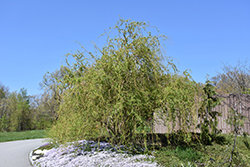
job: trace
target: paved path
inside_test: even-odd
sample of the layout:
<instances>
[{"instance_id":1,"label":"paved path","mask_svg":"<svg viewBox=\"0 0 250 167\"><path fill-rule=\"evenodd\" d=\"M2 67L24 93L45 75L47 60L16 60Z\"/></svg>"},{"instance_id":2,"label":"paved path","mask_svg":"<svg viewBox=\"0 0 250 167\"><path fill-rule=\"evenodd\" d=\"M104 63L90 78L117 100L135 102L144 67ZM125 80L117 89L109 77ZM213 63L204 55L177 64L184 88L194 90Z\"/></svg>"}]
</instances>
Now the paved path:
<instances>
[{"instance_id":1,"label":"paved path","mask_svg":"<svg viewBox=\"0 0 250 167\"><path fill-rule=\"evenodd\" d=\"M30 152L31 151L37 147L38 147L44 144L44 139L31 139L29 140L23 140L7 142L0 143L0 167L31 167L30 162L29 164L28 156Z\"/></svg>"}]
</instances>

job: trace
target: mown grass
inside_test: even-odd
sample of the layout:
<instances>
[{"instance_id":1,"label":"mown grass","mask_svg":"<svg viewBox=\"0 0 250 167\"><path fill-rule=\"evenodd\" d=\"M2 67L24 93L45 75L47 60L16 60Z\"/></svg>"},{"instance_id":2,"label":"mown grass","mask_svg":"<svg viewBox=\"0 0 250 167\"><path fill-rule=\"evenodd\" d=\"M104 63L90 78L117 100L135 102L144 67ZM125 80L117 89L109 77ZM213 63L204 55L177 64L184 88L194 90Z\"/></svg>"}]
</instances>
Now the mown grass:
<instances>
[{"instance_id":1,"label":"mown grass","mask_svg":"<svg viewBox=\"0 0 250 167\"><path fill-rule=\"evenodd\" d=\"M41 138L45 138L46 136L46 131L44 130L33 130L29 131L13 132L0 132L0 142L12 141L19 140L32 139Z\"/></svg>"}]
</instances>

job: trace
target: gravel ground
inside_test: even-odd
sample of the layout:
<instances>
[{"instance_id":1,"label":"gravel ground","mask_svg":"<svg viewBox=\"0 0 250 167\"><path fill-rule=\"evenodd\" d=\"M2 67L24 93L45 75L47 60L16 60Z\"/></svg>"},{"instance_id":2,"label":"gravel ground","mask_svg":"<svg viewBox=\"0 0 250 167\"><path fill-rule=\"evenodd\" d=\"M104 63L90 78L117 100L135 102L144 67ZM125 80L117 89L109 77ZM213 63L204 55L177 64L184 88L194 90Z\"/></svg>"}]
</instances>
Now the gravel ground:
<instances>
[{"instance_id":1,"label":"gravel ground","mask_svg":"<svg viewBox=\"0 0 250 167\"><path fill-rule=\"evenodd\" d=\"M68 146L62 145L57 148L53 148L50 150L45 150L39 154L43 154L43 157L39 158L40 159L35 160L35 166L46 167L63 167L61 166L70 167L75 167L79 166L84 167L118 167L122 166L127 167L158 167L157 162L153 162L155 156L144 155L140 154L136 155L129 154L129 152L125 150L124 146L113 148L109 143L105 142L100 142L99 148L97 142L91 141L82 140L77 142L77 144L68 144ZM140 150L143 151L143 149Z\"/></svg>"}]
</instances>

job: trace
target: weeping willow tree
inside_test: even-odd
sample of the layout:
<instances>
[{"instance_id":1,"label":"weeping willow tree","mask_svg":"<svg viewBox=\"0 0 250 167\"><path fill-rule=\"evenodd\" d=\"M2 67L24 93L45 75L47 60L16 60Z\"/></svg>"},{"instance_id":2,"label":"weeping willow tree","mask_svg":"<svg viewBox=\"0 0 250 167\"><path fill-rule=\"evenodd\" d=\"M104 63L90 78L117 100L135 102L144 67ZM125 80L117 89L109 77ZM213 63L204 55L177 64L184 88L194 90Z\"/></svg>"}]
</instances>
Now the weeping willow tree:
<instances>
[{"instance_id":1,"label":"weeping willow tree","mask_svg":"<svg viewBox=\"0 0 250 167\"><path fill-rule=\"evenodd\" d=\"M161 100L162 100L161 106L155 113L156 119L154 120L155 124L161 124L166 125L167 129L165 133L167 138L169 138L173 143L172 144L184 143L188 144L192 141L192 137L191 133L196 131L196 126L198 118L197 111L200 105L200 100L198 94L200 90L196 82L192 80L190 75L187 70L183 72L183 75L172 75L167 84L163 87L162 92L162 96Z\"/></svg>"},{"instance_id":2,"label":"weeping willow tree","mask_svg":"<svg viewBox=\"0 0 250 167\"><path fill-rule=\"evenodd\" d=\"M176 77L178 70L170 58L165 56L164 51L164 42L168 39L165 35L160 35L157 29L157 35L153 35L148 29L150 25L144 22L138 22L120 19L115 26L109 29L115 35L112 39L108 33L104 33L107 37L107 42L105 46L101 48L95 45L97 50L96 54L89 52L82 46L84 52L78 52L74 54L68 54L67 57L71 56L77 61L70 65L66 57L66 62L68 63L67 72L63 79L62 86L67 85L68 88L62 96L62 100L58 114L59 118L49 133L49 137L61 143L83 139L89 139L99 137L103 135L107 136L112 144L122 144L128 146L135 145L138 133L137 128L147 126L147 120L153 118L154 112L160 110L165 111L168 109L168 114L174 121L177 116L180 119L184 129L189 129L186 125L191 126L194 115L190 115L191 108L194 104L194 95L195 89L188 73L186 71L181 79ZM144 142L144 146L147 148L146 130L142 129L142 138Z\"/></svg>"}]
</instances>

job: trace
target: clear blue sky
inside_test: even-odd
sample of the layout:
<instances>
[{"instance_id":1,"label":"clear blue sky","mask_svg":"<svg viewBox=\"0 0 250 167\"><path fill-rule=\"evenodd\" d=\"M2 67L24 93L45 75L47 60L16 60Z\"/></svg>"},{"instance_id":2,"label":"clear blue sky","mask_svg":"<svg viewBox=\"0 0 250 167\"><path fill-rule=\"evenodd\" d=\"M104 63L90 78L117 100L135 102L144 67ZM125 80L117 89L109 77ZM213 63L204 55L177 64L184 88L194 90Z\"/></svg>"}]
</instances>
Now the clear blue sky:
<instances>
[{"instance_id":1,"label":"clear blue sky","mask_svg":"<svg viewBox=\"0 0 250 167\"><path fill-rule=\"evenodd\" d=\"M64 55L72 51L80 50L80 46L74 41L78 41L89 50L93 48L90 41L96 41L99 36L106 29L114 25L119 20L119 15L125 19L131 19L137 21L149 21L151 25L157 26L161 33L171 38L171 44L167 44L167 56L173 57L180 70L190 69L192 71L191 75L196 82L205 82L206 73L214 77L217 71L221 72L222 62L235 65L239 58L242 62L250 56L250 0L244 0L146 0L128 0L124 1L114 0L93 0L89 1L77 0L9 0L0 0L0 82L11 89L10 91L20 90L20 88L25 87L30 95L42 93L38 88L43 76L47 71L52 72L60 67Z\"/></svg>"}]
</instances>

